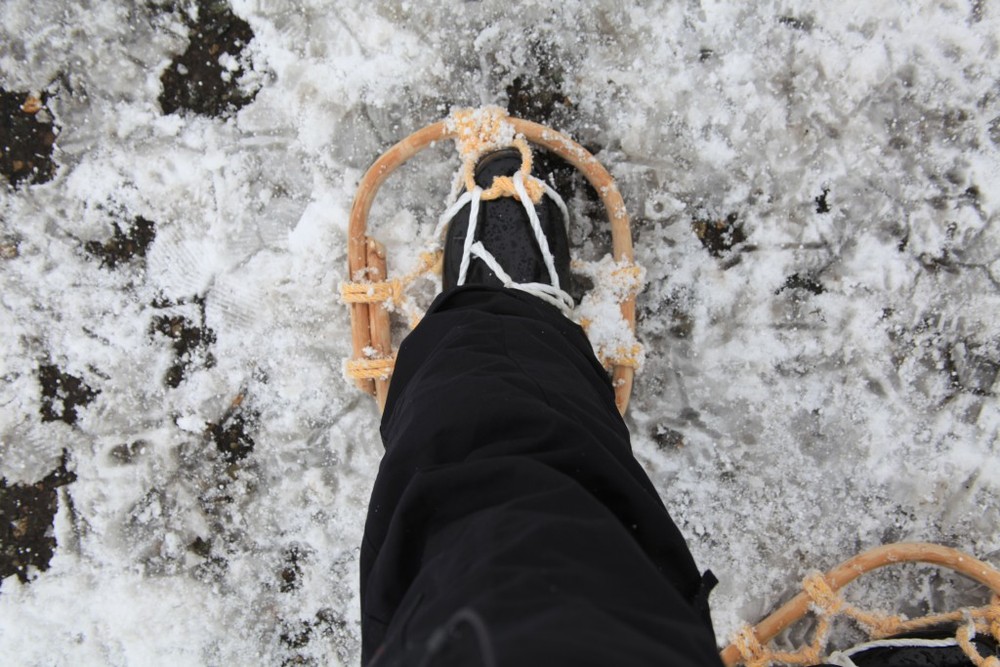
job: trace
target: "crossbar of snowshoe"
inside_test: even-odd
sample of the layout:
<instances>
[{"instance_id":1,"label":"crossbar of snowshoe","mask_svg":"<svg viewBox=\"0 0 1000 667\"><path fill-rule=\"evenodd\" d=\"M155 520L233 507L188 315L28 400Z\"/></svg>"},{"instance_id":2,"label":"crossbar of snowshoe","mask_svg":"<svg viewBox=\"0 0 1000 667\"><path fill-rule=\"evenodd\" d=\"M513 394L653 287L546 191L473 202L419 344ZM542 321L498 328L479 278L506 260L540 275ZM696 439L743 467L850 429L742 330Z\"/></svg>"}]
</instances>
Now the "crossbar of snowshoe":
<instances>
[{"instance_id":1,"label":"crossbar of snowshoe","mask_svg":"<svg viewBox=\"0 0 1000 667\"><path fill-rule=\"evenodd\" d=\"M934 565L953 570L977 582L1000 597L1000 572L988 564L962 551L931 543L895 543L874 548L847 560L825 574L824 578L831 590L838 591L846 585L866 573L885 566L906 563L921 563ZM806 592L802 591L753 628L754 635L763 646L788 627L800 620L809 612L812 601ZM721 652L721 657L726 667L731 667L742 662L738 645L732 643Z\"/></svg>"},{"instance_id":2,"label":"crossbar of snowshoe","mask_svg":"<svg viewBox=\"0 0 1000 667\"><path fill-rule=\"evenodd\" d=\"M350 214L348 234L348 259L350 280L356 280L359 275L375 281L374 274L385 277L384 249L380 252L382 264L370 265L370 243L374 242L367 232L368 217L378 190L393 171L425 148L439 141L454 138L446 121L439 121L415 132L393 146L377 159L360 181ZM634 259L629 219L624 202L611 175L591 153L564 134L540 124L508 116L507 121L530 142L548 149L570 163L585 176L601 198L611 226L613 256L616 261L631 263ZM380 304L352 303L350 307L354 360L370 359L373 347L377 355L392 356L389 316ZM626 411L634 381L634 366L617 364L611 369L616 403L622 415ZM358 387L376 396L380 410L384 409L389 382L389 377L382 379L357 379ZM635 294L630 294L620 305L623 317L634 333L635 327Z\"/></svg>"}]
</instances>

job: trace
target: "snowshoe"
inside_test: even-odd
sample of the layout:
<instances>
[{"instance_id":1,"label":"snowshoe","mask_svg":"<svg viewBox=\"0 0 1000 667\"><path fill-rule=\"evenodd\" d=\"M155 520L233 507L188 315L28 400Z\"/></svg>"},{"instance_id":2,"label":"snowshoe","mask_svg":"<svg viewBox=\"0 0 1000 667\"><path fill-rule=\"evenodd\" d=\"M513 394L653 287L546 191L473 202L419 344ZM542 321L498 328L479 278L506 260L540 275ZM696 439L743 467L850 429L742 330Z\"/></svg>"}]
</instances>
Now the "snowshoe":
<instances>
[{"instance_id":1,"label":"snowshoe","mask_svg":"<svg viewBox=\"0 0 1000 667\"><path fill-rule=\"evenodd\" d=\"M532 175L530 143L546 148L578 169L598 192L611 224L613 261L608 264L608 288L591 290L616 298L621 318L610 327L603 321L599 334L589 334L600 359L610 368L619 412L625 412L642 351L635 339L635 298L641 288L642 270L635 265L628 216L620 194L610 174L586 149L561 133L539 124L508 116L502 108L490 107L456 111L447 119L421 129L390 148L369 169L360 182L351 211L348 232L348 265L350 282L341 285L342 300L350 306L354 357L345 364L345 374L377 399L383 409L395 357L391 336L390 312L407 314L412 328L423 313L406 294L407 287L417 279L444 266L442 280L444 287L480 281L529 291L577 319L585 328L614 309L593 307L582 313L569 294L569 246L565 229L568 213L560 197L548 184ZM368 216L376 193L393 170L430 145L447 138L455 138L463 164L450 204L440 220L435 238L416 269L403 276L387 277L386 249L367 233ZM442 251L440 239L446 227L448 232ZM594 335L607 336L607 340L595 340Z\"/></svg>"}]
</instances>

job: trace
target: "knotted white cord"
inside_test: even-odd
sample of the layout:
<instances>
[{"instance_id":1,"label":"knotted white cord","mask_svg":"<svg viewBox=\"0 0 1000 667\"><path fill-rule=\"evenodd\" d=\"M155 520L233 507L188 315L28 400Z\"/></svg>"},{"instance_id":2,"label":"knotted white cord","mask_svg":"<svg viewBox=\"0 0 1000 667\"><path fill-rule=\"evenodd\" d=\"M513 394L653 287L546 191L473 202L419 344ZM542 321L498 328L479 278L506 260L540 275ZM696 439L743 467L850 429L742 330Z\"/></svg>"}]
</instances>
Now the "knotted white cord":
<instances>
[{"instance_id":1,"label":"knotted white cord","mask_svg":"<svg viewBox=\"0 0 1000 667\"><path fill-rule=\"evenodd\" d=\"M471 205L468 225L456 285L460 286L465 284L471 258L474 254L485 263L506 288L517 289L533 295L558 308L568 317L575 305L573 298L561 288L553 257L533 204L524 186L523 175L519 170L514 176L513 181L515 189L525 210L552 284L534 282L526 283L516 283L483 244L474 240L483 190L478 184L473 190L465 193L440 216L435 234L439 238L444 228L467 203ZM564 224L568 227L568 210L560 195L543 181L546 194L555 202L563 216Z\"/></svg>"},{"instance_id":2,"label":"knotted white cord","mask_svg":"<svg viewBox=\"0 0 1000 667\"><path fill-rule=\"evenodd\" d=\"M456 284L460 286L464 285L471 257L471 249L474 243L474 238L477 225L482 192L482 188L477 185L472 192L469 220L466 236L464 240L463 252L460 265L458 278Z\"/></svg>"},{"instance_id":3,"label":"knotted white cord","mask_svg":"<svg viewBox=\"0 0 1000 667\"><path fill-rule=\"evenodd\" d=\"M564 201L556 190L555 190L545 182L541 181L545 191L549 196L557 205L561 212L563 217L564 224L568 234L569 228L569 215L567 207Z\"/></svg>"},{"instance_id":4,"label":"knotted white cord","mask_svg":"<svg viewBox=\"0 0 1000 667\"><path fill-rule=\"evenodd\" d=\"M542 254L543 260L548 271L552 286L559 290L560 286L559 278L554 265L554 260L533 204L524 186L523 173L519 170L514 176L513 181L514 187L528 215L531 226Z\"/></svg>"},{"instance_id":5,"label":"knotted white cord","mask_svg":"<svg viewBox=\"0 0 1000 667\"><path fill-rule=\"evenodd\" d=\"M459 198L443 213L439 217L438 222L433 235L433 238L438 240L439 243L445 228L452 218L468 203L472 200L473 194L471 191L467 191ZM483 191L480 188L480 193Z\"/></svg>"},{"instance_id":6,"label":"knotted white cord","mask_svg":"<svg viewBox=\"0 0 1000 667\"><path fill-rule=\"evenodd\" d=\"M565 315L569 315L574 306L573 298L564 291L550 284L534 282L528 283L520 283L514 282L491 253L485 248L481 242L477 241L471 248L471 252L483 261L494 272L505 288L517 289L533 295L560 309Z\"/></svg>"}]
</instances>

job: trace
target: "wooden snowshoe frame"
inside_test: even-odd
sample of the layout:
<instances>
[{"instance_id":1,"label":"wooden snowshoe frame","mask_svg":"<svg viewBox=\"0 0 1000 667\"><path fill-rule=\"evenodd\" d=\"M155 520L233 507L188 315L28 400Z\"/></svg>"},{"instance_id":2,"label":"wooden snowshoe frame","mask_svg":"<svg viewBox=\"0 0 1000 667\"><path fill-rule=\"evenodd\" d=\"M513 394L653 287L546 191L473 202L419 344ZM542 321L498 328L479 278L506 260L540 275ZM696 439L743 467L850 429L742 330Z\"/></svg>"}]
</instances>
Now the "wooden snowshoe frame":
<instances>
[{"instance_id":1,"label":"wooden snowshoe frame","mask_svg":"<svg viewBox=\"0 0 1000 667\"><path fill-rule=\"evenodd\" d=\"M944 624L959 626L957 639L968 656L972 650L961 634L968 629L961 624L974 621L976 628L1000 641L1000 572L988 564L959 550L930 543L896 543L875 548L851 558L824 574L816 573L803 582L803 590L754 627L745 627L731 644L720 653L726 667L737 665L803 664L810 665L825 661L821 653L825 646L825 636L816 636L813 645L792 653L781 653L767 647L768 642L812 611L819 615L821 625L828 625L830 619L838 615L849 616L867 629L874 639L927 629ZM859 610L846 603L837 592L846 585L864 574L885 566L902 563L923 563L950 569L977 582L992 592L992 600L987 606L909 620ZM987 666L994 664L984 660L977 662L975 656L969 655L973 664ZM816 635L825 634L817 629Z\"/></svg>"},{"instance_id":2,"label":"wooden snowshoe frame","mask_svg":"<svg viewBox=\"0 0 1000 667\"><path fill-rule=\"evenodd\" d=\"M349 281L386 281L386 260L384 247L368 234L367 226L369 214L378 190L393 171L424 149L440 141L455 138L457 133L449 129L448 121L443 120L418 130L393 146L375 161L360 181L350 214L348 234L348 257ZM629 219L624 202L611 175L591 153L564 134L540 124L508 116L505 120L529 142L547 149L567 161L584 175L597 192L605 208L611 228L613 257L616 262L632 264L634 256ZM389 290L380 290L377 297L350 301L353 348L353 359L349 364L362 371L352 373L359 388L375 396L380 410L384 410L395 352L391 344L390 314L381 301L389 301ZM622 415L626 411L633 384L635 363L613 364L612 375L616 404ZM634 335L636 294L631 292L619 303L623 318ZM371 369L364 378L364 368Z\"/></svg>"}]
</instances>

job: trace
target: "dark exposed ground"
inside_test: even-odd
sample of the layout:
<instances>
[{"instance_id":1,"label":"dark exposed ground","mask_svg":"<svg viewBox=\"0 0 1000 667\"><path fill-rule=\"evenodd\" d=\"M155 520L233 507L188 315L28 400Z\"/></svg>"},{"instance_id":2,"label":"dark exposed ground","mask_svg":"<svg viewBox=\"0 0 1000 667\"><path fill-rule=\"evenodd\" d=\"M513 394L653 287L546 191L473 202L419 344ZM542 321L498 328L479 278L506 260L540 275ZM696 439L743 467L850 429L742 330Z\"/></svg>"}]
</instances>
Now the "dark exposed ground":
<instances>
[{"instance_id":1,"label":"dark exposed ground","mask_svg":"<svg viewBox=\"0 0 1000 667\"><path fill-rule=\"evenodd\" d=\"M205 302L203 297L194 297L189 301L175 302L165 299L156 301L152 304L155 309L171 310L177 306L192 305L196 308L196 321L189 316L173 313L155 317L151 325L150 334L155 337L162 336L170 340L174 353L174 361L163 380L165 385L170 388L178 388L192 367L211 368L216 362L210 348L215 341L215 332L205 325Z\"/></svg>"},{"instance_id":2,"label":"dark exposed ground","mask_svg":"<svg viewBox=\"0 0 1000 667\"><path fill-rule=\"evenodd\" d=\"M101 265L107 268L112 269L135 258L143 258L155 237L155 224L151 221L138 216L130 228L124 231L118 223L114 224L112 237L105 242L93 241L86 243L85 247L88 252L101 260Z\"/></svg>"},{"instance_id":3,"label":"dark exposed ground","mask_svg":"<svg viewBox=\"0 0 1000 667\"><path fill-rule=\"evenodd\" d=\"M216 0L199 0L196 21L185 15L185 21L189 27L189 44L185 52L176 56L161 76L163 90L158 100L165 115L185 110L213 117L220 117L233 112L250 103L257 92L245 91L238 83L245 70L240 64L228 69L222 61L228 55L238 62L243 50L254 37L249 24L234 15L227 2Z\"/></svg>"},{"instance_id":4,"label":"dark exposed ground","mask_svg":"<svg viewBox=\"0 0 1000 667\"><path fill-rule=\"evenodd\" d=\"M67 469L67 458L65 453L59 466L36 484L20 484L8 485L7 480L0 478L0 580L15 574L21 582L28 582L34 569L46 571L57 544L53 531L53 520L57 510L59 487L72 483L76 478L75 474Z\"/></svg>"},{"instance_id":5,"label":"dark exposed ground","mask_svg":"<svg viewBox=\"0 0 1000 667\"><path fill-rule=\"evenodd\" d=\"M695 219L692 224L693 230L705 248L715 257L721 257L747 239L737 213L731 213L723 219L710 220L706 219Z\"/></svg>"},{"instance_id":6,"label":"dark exposed ground","mask_svg":"<svg viewBox=\"0 0 1000 667\"><path fill-rule=\"evenodd\" d=\"M41 386L41 417L43 422L62 421L71 426L77 422L77 407L83 407L92 402L97 392L89 387L82 379L64 372L56 366L51 364L42 364L39 368L39 382Z\"/></svg>"},{"instance_id":7,"label":"dark exposed ground","mask_svg":"<svg viewBox=\"0 0 1000 667\"><path fill-rule=\"evenodd\" d=\"M25 183L43 183L51 180L55 171L55 164L51 158L58 130L46 105L48 98L45 94L39 95L22 91L8 91L0 88L0 172L12 186L16 187Z\"/></svg>"}]
</instances>

